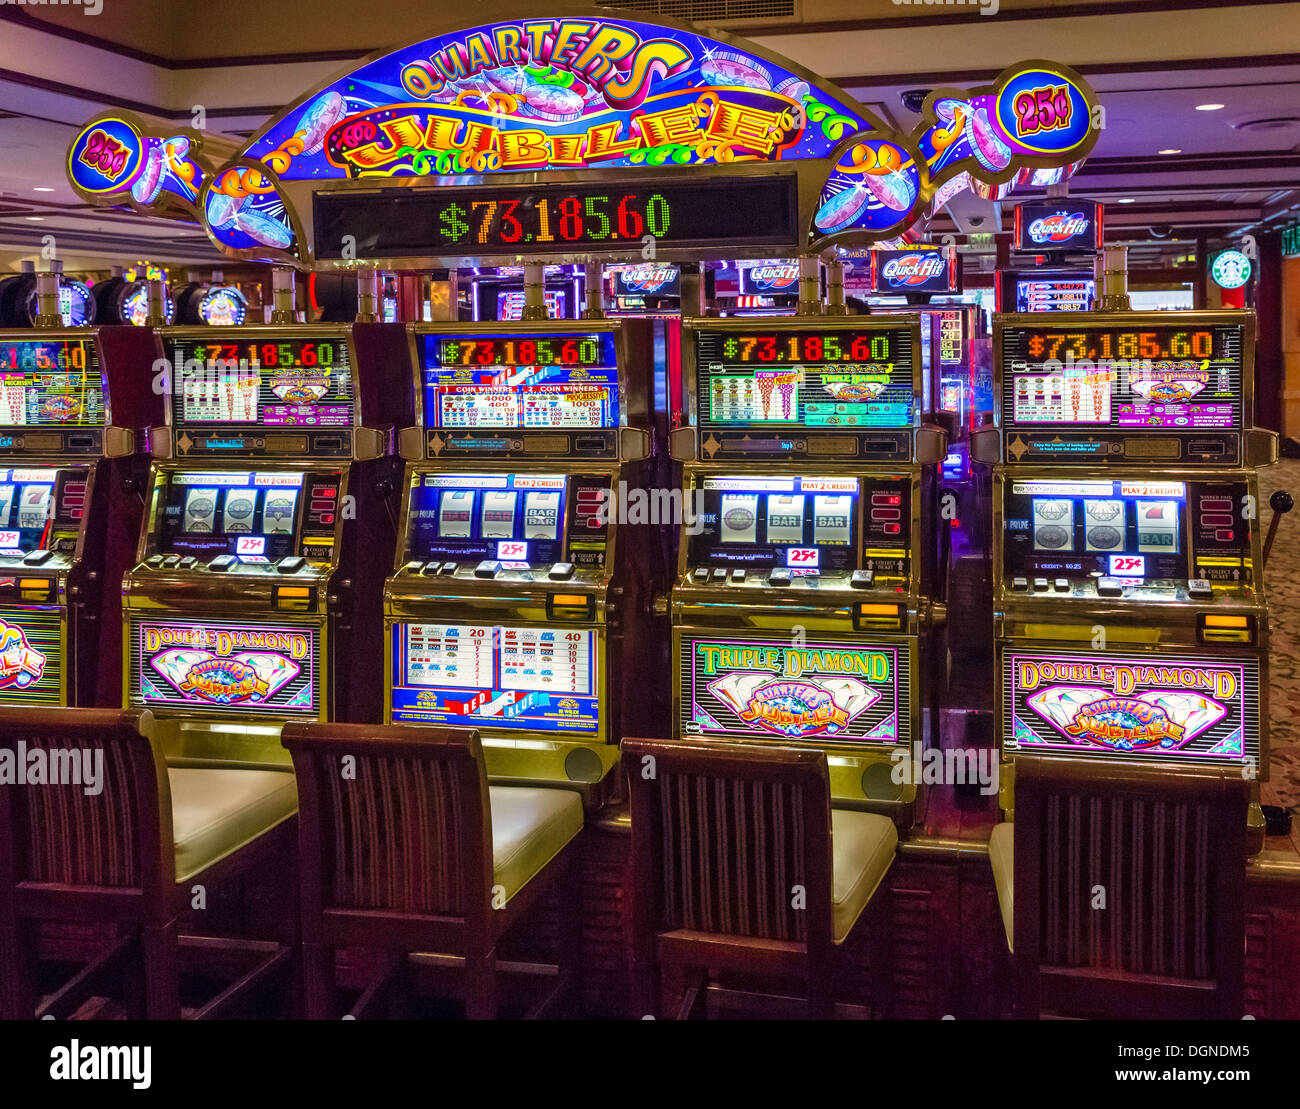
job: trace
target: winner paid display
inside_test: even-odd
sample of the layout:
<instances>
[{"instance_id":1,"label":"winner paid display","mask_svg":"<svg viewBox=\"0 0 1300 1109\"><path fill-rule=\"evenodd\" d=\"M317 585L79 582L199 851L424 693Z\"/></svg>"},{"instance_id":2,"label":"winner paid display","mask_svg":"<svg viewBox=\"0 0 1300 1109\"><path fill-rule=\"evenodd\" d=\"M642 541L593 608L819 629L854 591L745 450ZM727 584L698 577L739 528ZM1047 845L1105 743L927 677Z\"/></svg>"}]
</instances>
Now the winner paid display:
<instances>
[{"instance_id":1,"label":"winner paid display","mask_svg":"<svg viewBox=\"0 0 1300 1109\"><path fill-rule=\"evenodd\" d=\"M1137 312L1004 314L995 318L996 367L999 374L1001 458L994 477L994 562L1000 729L1005 760L1025 755L1131 764L1155 762L1182 771L1240 765L1250 778L1267 776L1268 625L1263 587L1256 466L1276 460L1276 435L1252 427L1255 324L1253 312ZM1002 805L1011 810L1013 775L1003 774ZM982 434L986 455L998 431Z\"/></svg>"},{"instance_id":2,"label":"winner paid display","mask_svg":"<svg viewBox=\"0 0 1300 1109\"><path fill-rule=\"evenodd\" d=\"M364 422L356 350L351 327L321 325L167 329L160 332L171 367L166 426L155 430L146 519L139 537L138 562L124 583L124 704L149 709L164 723L171 757L254 763L288 761L278 742L279 726L291 719L378 719L378 679L351 660L378 649L382 563L393 541L382 481L390 436Z\"/></svg>"},{"instance_id":3,"label":"winner paid display","mask_svg":"<svg viewBox=\"0 0 1300 1109\"><path fill-rule=\"evenodd\" d=\"M673 435L674 456L684 463L683 502L693 504L697 522L681 533L677 581L671 597L674 657L674 729L680 736L817 746L835 753L830 777L835 796L878 806L905 826L911 822L916 785L893 781L894 752L921 741L922 704L931 687L920 655L933 628L935 472L946 447L942 431L920 424L920 320L902 315L873 319L687 320L683 327L692 424Z\"/></svg>"}]
</instances>

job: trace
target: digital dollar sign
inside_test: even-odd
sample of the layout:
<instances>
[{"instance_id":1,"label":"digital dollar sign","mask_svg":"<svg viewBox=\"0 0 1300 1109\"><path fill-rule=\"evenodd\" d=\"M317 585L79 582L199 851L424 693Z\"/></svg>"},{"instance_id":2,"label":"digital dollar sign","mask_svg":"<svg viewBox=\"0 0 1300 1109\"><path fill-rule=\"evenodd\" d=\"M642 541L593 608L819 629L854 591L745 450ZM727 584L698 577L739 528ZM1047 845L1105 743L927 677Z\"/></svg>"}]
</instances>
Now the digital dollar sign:
<instances>
[{"instance_id":1,"label":"digital dollar sign","mask_svg":"<svg viewBox=\"0 0 1300 1109\"><path fill-rule=\"evenodd\" d=\"M1045 345L1041 336L1034 335L1030 337L1028 353L1031 357L1036 358L1040 357L1043 353Z\"/></svg>"},{"instance_id":2,"label":"digital dollar sign","mask_svg":"<svg viewBox=\"0 0 1300 1109\"><path fill-rule=\"evenodd\" d=\"M451 242L459 242L468 232L469 226L465 218L467 214L464 208L456 203L452 203L442 211L440 218L443 232Z\"/></svg>"}]
</instances>

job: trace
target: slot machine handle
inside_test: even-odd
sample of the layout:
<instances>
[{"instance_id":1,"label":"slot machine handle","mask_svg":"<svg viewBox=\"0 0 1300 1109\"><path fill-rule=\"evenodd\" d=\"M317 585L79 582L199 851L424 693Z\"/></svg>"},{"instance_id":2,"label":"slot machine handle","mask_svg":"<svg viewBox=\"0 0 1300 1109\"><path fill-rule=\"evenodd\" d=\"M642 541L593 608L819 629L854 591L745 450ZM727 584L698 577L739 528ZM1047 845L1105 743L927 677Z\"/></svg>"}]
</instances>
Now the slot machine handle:
<instances>
[{"instance_id":1,"label":"slot machine handle","mask_svg":"<svg viewBox=\"0 0 1300 1109\"><path fill-rule=\"evenodd\" d=\"M1294 507L1294 499L1290 493L1284 490L1277 490L1270 496L1269 503L1273 513L1271 517L1263 549L1263 562L1266 569L1271 548L1282 517Z\"/></svg>"}]
</instances>

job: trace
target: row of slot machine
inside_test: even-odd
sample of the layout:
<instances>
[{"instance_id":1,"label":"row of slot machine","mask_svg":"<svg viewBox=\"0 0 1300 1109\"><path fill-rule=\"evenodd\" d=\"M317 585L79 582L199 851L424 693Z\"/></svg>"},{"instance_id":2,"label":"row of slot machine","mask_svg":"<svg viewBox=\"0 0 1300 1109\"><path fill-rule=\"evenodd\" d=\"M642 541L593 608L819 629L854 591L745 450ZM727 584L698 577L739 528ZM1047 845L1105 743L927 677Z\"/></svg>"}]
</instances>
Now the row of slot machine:
<instances>
[{"instance_id":1,"label":"row of slot machine","mask_svg":"<svg viewBox=\"0 0 1300 1109\"><path fill-rule=\"evenodd\" d=\"M817 746L828 751L834 796L914 824L923 792L919 775L899 774L899 753L937 745L942 664L935 639L945 624L941 489L949 435L923 418L922 316L915 314L684 319L681 329L681 426L660 418L650 321L627 318L507 322L9 331L0 335L0 624L0 701L10 705L119 704L153 709L175 760L286 766L278 728L292 718L469 725L480 729L494 777L578 787L594 806L617 791L618 740L633 733ZM1114 313L1009 315L995 321L995 421L969 438L974 459L992 465L996 711L1005 759L1022 752L1188 766L1242 762L1265 769L1267 639L1254 468L1276 457L1276 438L1252 429L1253 317L1246 313Z\"/></svg>"}]
</instances>

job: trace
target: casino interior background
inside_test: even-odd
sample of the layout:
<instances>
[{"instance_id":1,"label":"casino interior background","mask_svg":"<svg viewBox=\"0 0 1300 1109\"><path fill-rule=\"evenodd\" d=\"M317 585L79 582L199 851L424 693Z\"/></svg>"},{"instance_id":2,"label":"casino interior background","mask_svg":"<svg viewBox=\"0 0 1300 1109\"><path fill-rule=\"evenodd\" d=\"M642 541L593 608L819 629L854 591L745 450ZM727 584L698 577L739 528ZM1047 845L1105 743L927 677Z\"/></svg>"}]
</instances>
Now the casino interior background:
<instances>
[{"instance_id":1,"label":"casino interior background","mask_svg":"<svg viewBox=\"0 0 1300 1109\"><path fill-rule=\"evenodd\" d=\"M1300 521L1284 516L1300 483L1300 2L633 0L587 12L588 21L690 25L711 43L713 83L850 104L892 137L940 133L964 104L932 89L990 92L1018 68L1067 69L1062 97L1094 121L1055 163L989 136L1006 157L891 207L914 209L886 234L848 216L808 264L768 236L752 153L718 158L694 194L665 192L659 224L731 226L710 181L734 190L733 224L716 249L702 230L661 255L584 241L538 253L435 243L404 216L406 248L366 253L394 219L367 220L365 193L284 177L287 216L268 228L265 210L198 187L168 206L154 190L94 189L70 170L85 155L89 120L193 171L286 173L293 157L343 160L347 89L290 118L365 58L458 29L417 1L0 6L0 621L16 606L66 613L0 646L0 747L77 747L79 737L117 736L123 774L140 759L166 759L178 890L199 873L234 879L208 909L149 892L128 844L121 864L134 878L79 871L72 834L35 784L9 788L0 755L0 1014L985 1017L1055 1013L1300 1017ZM1034 422L1023 361L1052 345L1103 358L1095 344L1165 363L1157 391L1203 356L1194 387L1237 398L1163 450L1106 439L1114 479L1016 433ZM1120 664L1219 661L1242 685L1175 718L1152 684L1133 727L1172 727L1179 738L1127 760L1121 744L1089 758L1023 724L1012 677L1061 645ZM66 393L14 400L24 350L45 330L81 371L77 326L101 330L98 430L92 438L11 434ZM260 712L193 712L195 642L177 629L206 626L214 637L251 624L285 653L245 653L235 665L260 684ZM1078 922L1060 869L1071 836L1092 838L1072 863L1145 913L1142 884L1163 889L1177 942L1132 941ZM170 404L148 383L211 342L292 368L251 396ZM774 706L743 663L792 644L867 667ZM704 507L699 533L622 517L595 537L590 497L668 489ZM973 749L1001 769L1001 791L943 779L878 789L901 753ZM570 124L572 82L514 70L494 94L547 134ZM523 678L504 694L502 667L562 632L573 684L554 717ZM186 859L180 824L217 791L264 832ZM1187 805L1199 837L1168 867L1119 814ZM495 639L438 713L418 672L472 648L450 643L459 630ZM365 821L403 828L418 805L453 804L465 833L363 836ZM809 890L822 890L805 915L740 888L805 865ZM750 815L707 808L703 780L774 783ZM559 157L520 165L510 182L545 196L581 180ZM142 915L59 899L75 886L141 886ZM476 866L507 911L484 916L426 876L472 879ZM762 439L812 363L836 403L808 406ZM844 413L894 405L902 420L874 437L827 434ZM476 6L461 28L552 16L540 7ZM444 174L433 191L472 205L491 173ZM364 802L328 783L337 751L358 758ZM672 179L674 162L619 159L624 182ZM284 166L260 149L226 165L263 133L298 138ZM1086 556L1072 563L1043 553L1071 540L1054 520L1087 529ZM301 891L258 870L301 847ZM618 209L627 240L655 227L656 209ZM306 435L285 435L297 403L329 412ZM548 994L504 969L557 963ZM67 653L48 690L26 651ZM765 350L801 364L795 375L745 366ZM1128 546L1101 513L1144 514ZM882 378L836 372L845 362L890 361ZM104 969L123 961L143 971L143 992ZM858 679L891 666L892 701ZM359 228L350 252L330 253L326 233ZM455 429L514 427L491 442Z\"/></svg>"}]
</instances>

